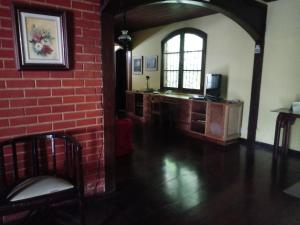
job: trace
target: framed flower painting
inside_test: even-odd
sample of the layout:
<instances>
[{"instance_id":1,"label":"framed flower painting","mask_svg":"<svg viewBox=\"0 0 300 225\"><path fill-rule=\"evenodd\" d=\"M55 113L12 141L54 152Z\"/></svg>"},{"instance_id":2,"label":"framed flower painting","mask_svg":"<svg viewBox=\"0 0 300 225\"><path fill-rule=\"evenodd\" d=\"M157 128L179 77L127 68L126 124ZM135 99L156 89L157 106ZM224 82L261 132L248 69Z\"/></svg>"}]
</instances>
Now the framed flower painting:
<instances>
[{"instance_id":1,"label":"framed flower painting","mask_svg":"<svg viewBox=\"0 0 300 225\"><path fill-rule=\"evenodd\" d=\"M49 70L54 69L58 70L69 69L68 44L66 21L66 11L62 11L54 9L46 9L36 8L32 6L17 5L13 5L14 23L14 33L15 49L17 68L20 70Z\"/></svg>"}]
</instances>

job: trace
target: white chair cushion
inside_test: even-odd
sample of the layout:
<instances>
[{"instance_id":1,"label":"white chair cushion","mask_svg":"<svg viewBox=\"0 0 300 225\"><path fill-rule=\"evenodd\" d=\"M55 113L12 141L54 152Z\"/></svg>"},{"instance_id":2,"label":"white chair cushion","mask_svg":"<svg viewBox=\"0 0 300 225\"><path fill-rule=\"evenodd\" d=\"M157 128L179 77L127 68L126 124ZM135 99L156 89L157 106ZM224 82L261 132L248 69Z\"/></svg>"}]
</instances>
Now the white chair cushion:
<instances>
[{"instance_id":1,"label":"white chair cushion","mask_svg":"<svg viewBox=\"0 0 300 225\"><path fill-rule=\"evenodd\" d=\"M74 187L72 184L65 180L57 177L51 176L36 176L38 177L34 177L27 179L19 184L7 195L7 199L8 199L12 202L26 199L40 196L65 190L70 189Z\"/></svg>"}]
</instances>

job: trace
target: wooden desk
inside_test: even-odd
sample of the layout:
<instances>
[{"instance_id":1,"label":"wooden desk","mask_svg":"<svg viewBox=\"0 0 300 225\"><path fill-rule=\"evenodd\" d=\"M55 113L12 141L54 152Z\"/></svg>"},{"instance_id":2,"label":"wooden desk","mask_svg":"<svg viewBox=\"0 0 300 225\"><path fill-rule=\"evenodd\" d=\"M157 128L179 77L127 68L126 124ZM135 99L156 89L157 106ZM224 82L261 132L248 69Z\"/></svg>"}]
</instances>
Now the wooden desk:
<instances>
[{"instance_id":1,"label":"wooden desk","mask_svg":"<svg viewBox=\"0 0 300 225\"><path fill-rule=\"evenodd\" d=\"M242 117L242 111L243 103L241 102L224 101L218 102L205 101L190 99L188 95L181 94L149 93L126 91L126 97L127 115L137 121L145 123L150 123L156 120L160 124L170 125L184 132L183 133L196 138L213 141L224 145L229 144L237 140L240 136Z\"/></svg>"},{"instance_id":2,"label":"wooden desk","mask_svg":"<svg viewBox=\"0 0 300 225\"><path fill-rule=\"evenodd\" d=\"M288 152L290 135L290 131L291 127L294 123L297 118L300 118L300 114L294 113L289 109L285 108L282 108L274 110L271 112L277 112L279 113L277 117L276 124L275 135L274 140L274 144L273 148L274 148L273 154L276 159L280 150L279 146L281 130L281 127L283 131L282 146L282 153L287 154Z\"/></svg>"}]
</instances>

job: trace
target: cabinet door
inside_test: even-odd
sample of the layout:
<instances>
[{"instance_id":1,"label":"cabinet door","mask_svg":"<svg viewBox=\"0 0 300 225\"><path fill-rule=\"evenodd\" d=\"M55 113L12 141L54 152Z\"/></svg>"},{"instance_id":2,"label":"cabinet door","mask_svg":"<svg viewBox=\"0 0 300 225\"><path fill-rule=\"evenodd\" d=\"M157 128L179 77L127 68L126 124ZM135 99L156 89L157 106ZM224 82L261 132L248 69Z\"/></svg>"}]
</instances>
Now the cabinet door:
<instances>
[{"instance_id":1,"label":"cabinet door","mask_svg":"<svg viewBox=\"0 0 300 225\"><path fill-rule=\"evenodd\" d=\"M226 112L226 107L224 104L214 103L208 103L207 106L207 115L206 128L205 132L206 136L217 139L222 140L224 139L224 131Z\"/></svg>"},{"instance_id":2,"label":"cabinet door","mask_svg":"<svg viewBox=\"0 0 300 225\"><path fill-rule=\"evenodd\" d=\"M136 116L143 117L143 109L144 99L143 101L144 97L143 94L139 93L135 93L134 102L135 106L134 107L134 111Z\"/></svg>"},{"instance_id":3,"label":"cabinet door","mask_svg":"<svg viewBox=\"0 0 300 225\"><path fill-rule=\"evenodd\" d=\"M151 118L151 95L149 94L144 94L143 103L143 113L145 122L150 122Z\"/></svg>"},{"instance_id":4,"label":"cabinet door","mask_svg":"<svg viewBox=\"0 0 300 225\"><path fill-rule=\"evenodd\" d=\"M126 93L126 111L132 113L134 112L135 105L134 103L135 99L135 95L132 93Z\"/></svg>"},{"instance_id":5,"label":"cabinet door","mask_svg":"<svg viewBox=\"0 0 300 225\"><path fill-rule=\"evenodd\" d=\"M229 106L228 113L228 117L227 128L225 133L225 141L237 138L241 137L240 136L241 125L242 115L242 104L240 103L236 103L238 104L232 104Z\"/></svg>"},{"instance_id":6,"label":"cabinet door","mask_svg":"<svg viewBox=\"0 0 300 225\"><path fill-rule=\"evenodd\" d=\"M191 105L190 101L186 100L178 100L176 117L175 121L176 125L179 129L188 130L190 130L191 111Z\"/></svg>"}]
</instances>

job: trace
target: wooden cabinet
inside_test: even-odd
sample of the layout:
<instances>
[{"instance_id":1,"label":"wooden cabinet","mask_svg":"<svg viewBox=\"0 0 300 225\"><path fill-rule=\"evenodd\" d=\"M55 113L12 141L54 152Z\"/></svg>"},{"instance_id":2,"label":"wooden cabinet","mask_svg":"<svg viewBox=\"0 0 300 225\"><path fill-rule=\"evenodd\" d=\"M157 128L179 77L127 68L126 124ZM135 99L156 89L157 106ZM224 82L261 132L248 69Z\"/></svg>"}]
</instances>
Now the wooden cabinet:
<instances>
[{"instance_id":1,"label":"wooden cabinet","mask_svg":"<svg viewBox=\"0 0 300 225\"><path fill-rule=\"evenodd\" d=\"M190 128L191 131L196 132L200 134L205 134L206 115L206 111L207 103L204 101L192 101L191 117Z\"/></svg>"},{"instance_id":2,"label":"wooden cabinet","mask_svg":"<svg viewBox=\"0 0 300 225\"><path fill-rule=\"evenodd\" d=\"M139 93L136 93L134 97L134 111L136 116L143 117L144 113L143 111L144 109L143 103L144 105L144 95Z\"/></svg>"},{"instance_id":3,"label":"wooden cabinet","mask_svg":"<svg viewBox=\"0 0 300 225\"><path fill-rule=\"evenodd\" d=\"M238 102L239 103L222 103L208 102L207 105L206 120L205 135L208 137L219 141L226 142L240 137L241 122L242 116L242 103Z\"/></svg>"},{"instance_id":4,"label":"wooden cabinet","mask_svg":"<svg viewBox=\"0 0 300 225\"><path fill-rule=\"evenodd\" d=\"M152 95L149 98L150 107L150 111L149 120L150 121L155 124L159 124L161 119L161 103L160 105L161 100L160 96Z\"/></svg>"},{"instance_id":5,"label":"wooden cabinet","mask_svg":"<svg viewBox=\"0 0 300 225\"><path fill-rule=\"evenodd\" d=\"M157 94L136 92L126 92L126 106L128 115L142 122L152 122L156 124L167 125L175 125L175 127L194 137L204 138L224 144L240 137L241 122L242 116L242 102L213 102L170 97L161 94Z\"/></svg>"},{"instance_id":6,"label":"wooden cabinet","mask_svg":"<svg viewBox=\"0 0 300 225\"><path fill-rule=\"evenodd\" d=\"M191 108L192 102L189 100L185 100L179 99L177 103L176 111L176 117L175 121L176 125L177 128L185 131L189 131L190 130L191 112Z\"/></svg>"},{"instance_id":7,"label":"wooden cabinet","mask_svg":"<svg viewBox=\"0 0 300 225\"><path fill-rule=\"evenodd\" d=\"M126 109L127 113L134 113L135 106L134 102L135 104L135 94L131 92L126 92Z\"/></svg>"},{"instance_id":8,"label":"wooden cabinet","mask_svg":"<svg viewBox=\"0 0 300 225\"><path fill-rule=\"evenodd\" d=\"M142 122L146 122L150 120L150 103L149 101L150 95L148 94L137 92L133 92L127 91L126 94L126 110L128 115L133 118L141 121Z\"/></svg>"},{"instance_id":9,"label":"wooden cabinet","mask_svg":"<svg viewBox=\"0 0 300 225\"><path fill-rule=\"evenodd\" d=\"M149 122L151 119L151 103L150 98L151 100L151 94L149 94L145 93L143 99L143 116L144 122Z\"/></svg>"}]
</instances>

